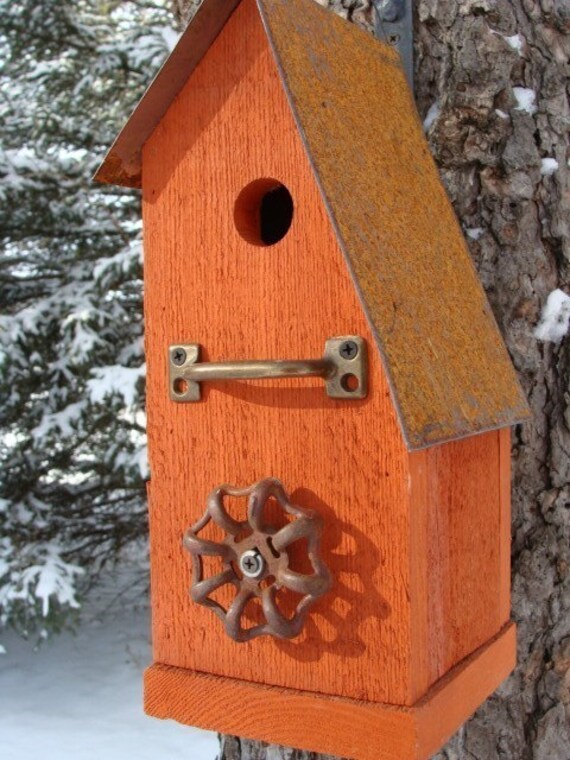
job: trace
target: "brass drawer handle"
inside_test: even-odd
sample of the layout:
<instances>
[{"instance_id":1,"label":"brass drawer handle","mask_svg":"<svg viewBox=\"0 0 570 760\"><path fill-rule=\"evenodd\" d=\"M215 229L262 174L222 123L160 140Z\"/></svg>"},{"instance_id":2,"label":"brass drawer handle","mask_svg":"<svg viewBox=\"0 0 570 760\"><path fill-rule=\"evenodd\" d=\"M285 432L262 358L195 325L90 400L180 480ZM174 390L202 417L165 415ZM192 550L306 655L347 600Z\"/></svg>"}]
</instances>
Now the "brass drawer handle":
<instances>
[{"instance_id":1,"label":"brass drawer handle","mask_svg":"<svg viewBox=\"0 0 570 760\"><path fill-rule=\"evenodd\" d=\"M169 380L170 398L177 402L198 402L201 397L200 383L204 381L244 380L301 377L320 377L324 379L326 392L329 397L337 399L364 399L367 394L367 357L366 342L360 336L345 336L327 339L323 358L314 360L253 360L212 363L199 362L200 344L176 344L169 347Z\"/></svg>"}]
</instances>

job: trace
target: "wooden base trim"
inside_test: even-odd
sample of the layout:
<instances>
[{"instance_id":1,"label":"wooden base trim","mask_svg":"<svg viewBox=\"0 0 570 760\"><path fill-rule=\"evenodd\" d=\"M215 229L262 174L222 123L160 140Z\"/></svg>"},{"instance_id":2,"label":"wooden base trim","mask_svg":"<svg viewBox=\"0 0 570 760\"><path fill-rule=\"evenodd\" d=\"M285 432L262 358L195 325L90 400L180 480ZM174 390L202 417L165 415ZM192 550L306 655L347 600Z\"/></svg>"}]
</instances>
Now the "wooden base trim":
<instances>
[{"instance_id":1,"label":"wooden base trim","mask_svg":"<svg viewBox=\"0 0 570 760\"><path fill-rule=\"evenodd\" d=\"M499 686L513 670L516 664L516 624L508 623L499 634L481 647L442 677L414 707L418 737L418 751L415 757L419 760L430 757L440 749L451 736Z\"/></svg>"},{"instance_id":2,"label":"wooden base trim","mask_svg":"<svg viewBox=\"0 0 570 760\"><path fill-rule=\"evenodd\" d=\"M493 639L464 660L433 686L421 700L409 708L354 700L263 685L156 664L147 669L145 676L145 710L149 715L207 729L287 746L362 760L428 760L498 686L514 668L516 656L516 628L510 623Z\"/></svg>"}]
</instances>

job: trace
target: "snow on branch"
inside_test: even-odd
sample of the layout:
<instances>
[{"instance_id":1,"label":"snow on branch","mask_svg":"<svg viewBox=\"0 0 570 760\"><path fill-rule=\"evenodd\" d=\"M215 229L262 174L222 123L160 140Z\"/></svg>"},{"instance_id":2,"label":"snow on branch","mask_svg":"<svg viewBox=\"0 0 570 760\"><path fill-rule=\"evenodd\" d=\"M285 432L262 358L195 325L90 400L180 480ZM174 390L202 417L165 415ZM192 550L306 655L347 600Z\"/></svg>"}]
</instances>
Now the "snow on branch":
<instances>
[{"instance_id":1,"label":"snow on branch","mask_svg":"<svg viewBox=\"0 0 570 760\"><path fill-rule=\"evenodd\" d=\"M40 603L43 617L47 617L54 603L61 607L79 608L76 593L75 580L84 574L84 570L78 566L65 562L60 555L61 548L52 543L35 549L35 560L30 563L30 557L21 559L22 568L16 567L19 563L14 561L8 562L2 559L3 551L0 555L0 576L4 575L0 590L0 607L8 611L14 602L21 601L33 604L34 600ZM4 551L8 547L4 541Z\"/></svg>"},{"instance_id":2,"label":"snow on branch","mask_svg":"<svg viewBox=\"0 0 570 760\"><path fill-rule=\"evenodd\" d=\"M138 397L136 387L139 380L145 377L146 365L141 366L133 368L116 365L95 368L91 370L93 378L87 382L90 398L93 403L103 403L106 398L112 395L120 396L128 407L133 406Z\"/></svg>"}]
</instances>

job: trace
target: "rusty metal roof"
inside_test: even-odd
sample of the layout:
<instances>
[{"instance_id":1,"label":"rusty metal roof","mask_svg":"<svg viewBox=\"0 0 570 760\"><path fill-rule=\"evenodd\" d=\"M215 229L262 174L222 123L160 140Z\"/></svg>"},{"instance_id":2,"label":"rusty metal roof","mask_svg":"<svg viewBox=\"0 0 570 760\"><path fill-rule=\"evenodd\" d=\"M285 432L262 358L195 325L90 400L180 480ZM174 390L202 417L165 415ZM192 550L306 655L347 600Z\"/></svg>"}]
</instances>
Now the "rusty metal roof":
<instances>
[{"instance_id":1,"label":"rusty metal roof","mask_svg":"<svg viewBox=\"0 0 570 760\"><path fill-rule=\"evenodd\" d=\"M256 0L302 138L348 266L383 357L408 448L417 449L520 422L530 413L429 149L396 52L311 0ZM142 147L240 0L206 0L116 142L96 177L101 181L140 187Z\"/></svg>"}]
</instances>

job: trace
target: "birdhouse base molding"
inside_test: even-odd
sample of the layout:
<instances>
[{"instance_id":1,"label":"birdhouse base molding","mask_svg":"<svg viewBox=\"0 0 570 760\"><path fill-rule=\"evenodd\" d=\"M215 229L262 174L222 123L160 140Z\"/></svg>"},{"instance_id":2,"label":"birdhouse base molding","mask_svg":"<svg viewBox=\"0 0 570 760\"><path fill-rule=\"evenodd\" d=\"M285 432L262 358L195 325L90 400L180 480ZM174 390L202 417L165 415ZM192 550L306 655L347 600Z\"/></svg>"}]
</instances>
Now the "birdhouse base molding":
<instances>
[{"instance_id":1,"label":"birdhouse base molding","mask_svg":"<svg viewBox=\"0 0 570 760\"><path fill-rule=\"evenodd\" d=\"M150 716L275 744L361 760L428 760L513 670L516 660L516 626L509 623L500 633L465 659L443 677L412 708L366 702L270 686L158 664L153 665L145 671L145 711Z\"/></svg>"}]
</instances>

